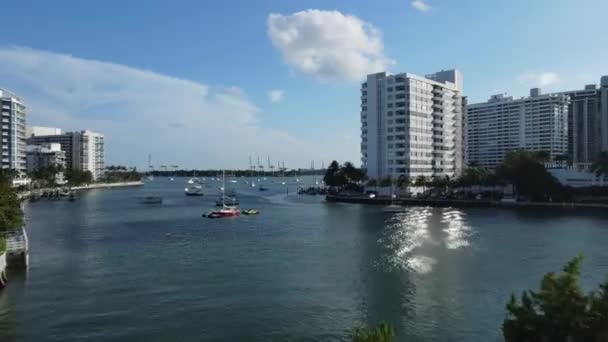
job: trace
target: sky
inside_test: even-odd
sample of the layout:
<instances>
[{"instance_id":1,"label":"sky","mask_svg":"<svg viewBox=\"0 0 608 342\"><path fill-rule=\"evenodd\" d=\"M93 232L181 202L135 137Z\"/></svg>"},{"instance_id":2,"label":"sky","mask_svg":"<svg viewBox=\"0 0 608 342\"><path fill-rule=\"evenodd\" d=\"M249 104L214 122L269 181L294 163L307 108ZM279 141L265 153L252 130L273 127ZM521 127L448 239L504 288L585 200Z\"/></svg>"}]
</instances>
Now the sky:
<instances>
[{"instance_id":1,"label":"sky","mask_svg":"<svg viewBox=\"0 0 608 342\"><path fill-rule=\"evenodd\" d=\"M21 1L4 2L0 39L0 87L16 92L26 102L28 125L59 127L66 131L88 129L106 134L106 163L145 167L150 153L154 164L178 165L182 168L248 168L249 159L284 163L289 168L320 166L334 160L360 163L360 84L368 73L383 71L394 73L407 72L423 75L445 69L457 68L464 74L464 93L471 103L486 101L492 94L505 93L518 97L528 95L529 88L539 86L545 91L559 91L583 88L585 84L597 83L608 71L605 23L608 1L438 0L348 0L288 1L284 0L160 1Z\"/></svg>"}]
</instances>

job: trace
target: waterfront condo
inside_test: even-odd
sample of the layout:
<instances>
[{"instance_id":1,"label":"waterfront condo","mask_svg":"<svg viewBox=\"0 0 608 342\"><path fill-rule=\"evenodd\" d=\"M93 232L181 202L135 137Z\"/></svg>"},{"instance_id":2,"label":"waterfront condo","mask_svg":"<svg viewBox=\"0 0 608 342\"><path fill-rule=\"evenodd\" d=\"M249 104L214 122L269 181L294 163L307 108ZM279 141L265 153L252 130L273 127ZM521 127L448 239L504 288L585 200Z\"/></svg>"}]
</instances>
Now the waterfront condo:
<instances>
[{"instance_id":1,"label":"waterfront condo","mask_svg":"<svg viewBox=\"0 0 608 342\"><path fill-rule=\"evenodd\" d=\"M61 130L36 127L32 129L32 135L27 138L28 145L44 145L52 143L57 143L61 145L61 150L65 152L65 160L66 168L86 171L90 171L93 176L93 179L97 179L103 175L105 166L104 135L100 133L93 132L88 130L72 132L68 132L61 134ZM54 132L57 134L39 135L35 135L38 133L47 133Z\"/></svg>"},{"instance_id":2,"label":"waterfront condo","mask_svg":"<svg viewBox=\"0 0 608 342\"><path fill-rule=\"evenodd\" d=\"M4 89L0 89L0 107L2 123L1 132L2 135L0 143L2 152L1 165L2 169L11 169L19 171L26 171L26 145L25 141L26 135L26 108L22 100L14 94Z\"/></svg>"},{"instance_id":3,"label":"waterfront condo","mask_svg":"<svg viewBox=\"0 0 608 342\"><path fill-rule=\"evenodd\" d=\"M542 94L540 89L536 88L530 90L530 96L518 99L502 94L493 95L488 102L472 104L467 107L465 144L466 148L466 165L475 165L492 168L501 163L506 153L511 150L524 149L531 151L545 151L549 153L551 158L568 153L568 131L567 118L569 99L567 95L561 94Z\"/></svg>"},{"instance_id":4,"label":"waterfront condo","mask_svg":"<svg viewBox=\"0 0 608 342\"><path fill-rule=\"evenodd\" d=\"M457 69L434 73L423 77L408 73L389 75L383 72L369 75L361 87L361 146L362 164L369 178L382 179L389 176L395 179L404 176L413 179L418 176L433 177L456 176L461 172L463 160L462 129L463 110L466 100L463 96L463 76Z\"/></svg>"}]
</instances>

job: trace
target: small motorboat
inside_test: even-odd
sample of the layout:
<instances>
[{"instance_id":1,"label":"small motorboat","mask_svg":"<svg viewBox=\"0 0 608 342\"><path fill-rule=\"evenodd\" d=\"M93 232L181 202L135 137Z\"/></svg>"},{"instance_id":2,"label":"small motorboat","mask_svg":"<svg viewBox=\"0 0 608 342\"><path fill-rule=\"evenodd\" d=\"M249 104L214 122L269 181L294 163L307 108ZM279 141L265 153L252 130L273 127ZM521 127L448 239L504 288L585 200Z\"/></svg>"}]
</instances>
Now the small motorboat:
<instances>
[{"instance_id":1,"label":"small motorboat","mask_svg":"<svg viewBox=\"0 0 608 342\"><path fill-rule=\"evenodd\" d=\"M158 196L146 196L142 198L141 203L146 204L162 204L162 197Z\"/></svg>"},{"instance_id":2,"label":"small motorboat","mask_svg":"<svg viewBox=\"0 0 608 342\"><path fill-rule=\"evenodd\" d=\"M190 179L186 182L189 184L200 184L201 182L202 181L198 178L195 177Z\"/></svg>"},{"instance_id":3,"label":"small motorboat","mask_svg":"<svg viewBox=\"0 0 608 342\"><path fill-rule=\"evenodd\" d=\"M201 196L205 195L203 193L202 186L200 185L192 185L194 186L186 187L184 190L186 196Z\"/></svg>"},{"instance_id":4,"label":"small motorboat","mask_svg":"<svg viewBox=\"0 0 608 342\"><path fill-rule=\"evenodd\" d=\"M260 214L260 210L254 209L246 209L241 212L245 215L256 215Z\"/></svg>"}]
</instances>

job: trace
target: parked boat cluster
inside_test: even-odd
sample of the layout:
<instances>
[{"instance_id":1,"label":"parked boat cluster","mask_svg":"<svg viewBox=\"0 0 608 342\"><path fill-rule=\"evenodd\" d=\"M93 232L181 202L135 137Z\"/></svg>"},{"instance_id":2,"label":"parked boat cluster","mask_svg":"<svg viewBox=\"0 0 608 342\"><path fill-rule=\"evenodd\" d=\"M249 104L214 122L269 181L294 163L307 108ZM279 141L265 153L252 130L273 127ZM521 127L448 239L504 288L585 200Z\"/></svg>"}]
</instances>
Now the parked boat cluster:
<instances>
[{"instance_id":1,"label":"parked boat cluster","mask_svg":"<svg viewBox=\"0 0 608 342\"><path fill-rule=\"evenodd\" d=\"M277 183L276 179L268 179L264 177L256 179L233 179L227 180L224 172L221 176L206 178L200 178L195 176L187 180L184 192L184 196L205 196L205 188L209 188L213 187L213 182L221 182L219 189L220 193L215 202L216 209L211 209L203 212L201 216L207 218L216 218L233 217L242 215L257 215L262 212L258 209L240 209L240 201L235 188L227 188L227 184L245 184L249 187L262 192L268 191L269 187L264 184ZM300 195L323 195L327 194L326 188L319 182L315 180L314 186L308 187L299 186L297 192ZM151 195L140 199L143 204L162 204L163 200L161 196L155 196ZM287 185L287 181L283 179L277 182L281 185ZM301 183L301 179L295 177L295 184Z\"/></svg>"}]
</instances>

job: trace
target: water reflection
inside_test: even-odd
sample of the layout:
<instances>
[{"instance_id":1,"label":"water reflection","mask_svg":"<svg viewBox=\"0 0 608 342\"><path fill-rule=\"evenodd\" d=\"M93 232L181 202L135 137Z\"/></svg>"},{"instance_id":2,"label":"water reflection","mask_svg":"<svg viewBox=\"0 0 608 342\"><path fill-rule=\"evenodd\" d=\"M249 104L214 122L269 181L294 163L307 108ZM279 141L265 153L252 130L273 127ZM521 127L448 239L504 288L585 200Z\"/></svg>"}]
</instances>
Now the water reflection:
<instances>
[{"instance_id":1,"label":"water reflection","mask_svg":"<svg viewBox=\"0 0 608 342\"><path fill-rule=\"evenodd\" d=\"M429 229L429 220L432 214L432 209L423 207L409 208L406 212L396 214L388 221L384 236L378 241L386 246L391 251L386 260L389 267L405 269L424 274L431 271L436 262L435 258L421 254L421 249L424 245L433 243Z\"/></svg>"},{"instance_id":2,"label":"water reflection","mask_svg":"<svg viewBox=\"0 0 608 342\"><path fill-rule=\"evenodd\" d=\"M469 239L472 234L472 229L466 222L465 213L460 210L451 208L443 209L441 221L445 226L443 230L447 235L444 239L445 246L449 249L457 249L469 246Z\"/></svg>"}]
</instances>

